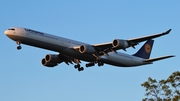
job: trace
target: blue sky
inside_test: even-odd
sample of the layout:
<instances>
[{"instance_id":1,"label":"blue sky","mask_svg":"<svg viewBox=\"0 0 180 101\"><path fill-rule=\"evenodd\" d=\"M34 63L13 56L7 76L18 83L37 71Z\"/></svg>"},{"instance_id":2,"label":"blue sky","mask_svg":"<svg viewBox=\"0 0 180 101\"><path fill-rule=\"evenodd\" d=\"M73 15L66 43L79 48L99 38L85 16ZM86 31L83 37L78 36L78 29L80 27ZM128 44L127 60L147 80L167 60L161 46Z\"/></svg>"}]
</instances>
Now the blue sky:
<instances>
[{"instance_id":1,"label":"blue sky","mask_svg":"<svg viewBox=\"0 0 180 101\"><path fill-rule=\"evenodd\" d=\"M179 71L179 49L180 16L179 9L180 1L160 0L148 0L150 1L138 0L131 1L129 0L93 0L89 1L79 0L45 0L16 0L12 1L6 0L0 0L0 24L1 22L0 31L1 44L0 61L0 101L140 101L143 97L144 99L145 89L140 86L149 77L155 78L159 80L168 77L173 71ZM4 35L4 31L10 27L24 27L64 37L92 44L98 43L109 42L116 38L125 39L134 38L138 37L162 32L172 28L171 34L156 39L153 49L151 57L155 57L172 54L177 56L174 58L156 62L154 64L132 68L124 68L107 65L100 67L96 66L86 69L82 72L78 72L72 65L69 66L63 63L54 68L48 68L41 65L41 59L47 54L55 52L32 47L26 45L22 45L22 50L18 51L15 43ZM131 54L135 53L143 44L143 42L134 49L128 48L126 53Z\"/></svg>"}]
</instances>

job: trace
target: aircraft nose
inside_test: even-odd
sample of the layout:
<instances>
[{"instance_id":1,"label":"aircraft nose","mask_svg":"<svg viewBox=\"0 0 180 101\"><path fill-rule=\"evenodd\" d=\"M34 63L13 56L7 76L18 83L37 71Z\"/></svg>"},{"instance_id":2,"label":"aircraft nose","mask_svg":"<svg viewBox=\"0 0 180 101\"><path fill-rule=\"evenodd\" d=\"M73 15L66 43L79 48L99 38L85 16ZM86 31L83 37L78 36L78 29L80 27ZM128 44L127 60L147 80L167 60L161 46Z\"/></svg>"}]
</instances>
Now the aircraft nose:
<instances>
[{"instance_id":1,"label":"aircraft nose","mask_svg":"<svg viewBox=\"0 0 180 101\"><path fill-rule=\"evenodd\" d=\"M5 30L4 33L4 34L8 35L9 34L9 30Z\"/></svg>"}]
</instances>

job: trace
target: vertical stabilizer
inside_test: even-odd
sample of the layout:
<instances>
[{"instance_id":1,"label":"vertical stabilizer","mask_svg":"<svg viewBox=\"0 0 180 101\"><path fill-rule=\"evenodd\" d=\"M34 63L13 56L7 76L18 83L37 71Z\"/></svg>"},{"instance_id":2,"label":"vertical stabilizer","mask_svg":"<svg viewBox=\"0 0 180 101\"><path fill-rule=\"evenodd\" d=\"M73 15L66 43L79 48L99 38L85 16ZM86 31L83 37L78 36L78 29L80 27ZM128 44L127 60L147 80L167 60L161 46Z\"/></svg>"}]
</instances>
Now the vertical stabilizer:
<instances>
[{"instance_id":1,"label":"vertical stabilizer","mask_svg":"<svg viewBox=\"0 0 180 101\"><path fill-rule=\"evenodd\" d=\"M145 59L149 59L152 49L154 41L155 40L147 40L147 42L138 50L139 51L132 56L135 56L140 57Z\"/></svg>"}]
</instances>

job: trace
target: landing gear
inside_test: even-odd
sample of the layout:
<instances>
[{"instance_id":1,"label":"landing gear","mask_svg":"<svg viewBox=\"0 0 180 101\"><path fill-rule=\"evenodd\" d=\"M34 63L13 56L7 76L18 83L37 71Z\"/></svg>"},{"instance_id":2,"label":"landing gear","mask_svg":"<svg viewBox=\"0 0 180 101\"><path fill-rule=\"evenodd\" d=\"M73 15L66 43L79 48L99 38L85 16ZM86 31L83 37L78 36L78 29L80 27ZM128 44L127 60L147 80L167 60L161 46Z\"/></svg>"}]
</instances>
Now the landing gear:
<instances>
[{"instance_id":1,"label":"landing gear","mask_svg":"<svg viewBox=\"0 0 180 101\"><path fill-rule=\"evenodd\" d=\"M22 47L21 46L17 46L17 48L19 51Z\"/></svg>"},{"instance_id":2,"label":"landing gear","mask_svg":"<svg viewBox=\"0 0 180 101\"><path fill-rule=\"evenodd\" d=\"M97 64L99 67L104 65L104 63L99 61L95 62L91 62L87 64L86 65L87 68L93 66L97 63Z\"/></svg>"},{"instance_id":3,"label":"landing gear","mask_svg":"<svg viewBox=\"0 0 180 101\"><path fill-rule=\"evenodd\" d=\"M15 42L18 44L17 49L18 50L22 49L21 45L19 44L22 44L18 41Z\"/></svg>"},{"instance_id":4,"label":"landing gear","mask_svg":"<svg viewBox=\"0 0 180 101\"><path fill-rule=\"evenodd\" d=\"M76 64L78 65L74 65L74 67L75 69L80 68L80 64Z\"/></svg>"},{"instance_id":5,"label":"landing gear","mask_svg":"<svg viewBox=\"0 0 180 101\"><path fill-rule=\"evenodd\" d=\"M102 62L98 62L98 65L99 67L104 65L104 63Z\"/></svg>"},{"instance_id":6,"label":"landing gear","mask_svg":"<svg viewBox=\"0 0 180 101\"><path fill-rule=\"evenodd\" d=\"M80 67L80 64L74 65L74 68L79 70L77 71L83 71L85 69L82 67Z\"/></svg>"},{"instance_id":7,"label":"landing gear","mask_svg":"<svg viewBox=\"0 0 180 101\"><path fill-rule=\"evenodd\" d=\"M78 68L78 71L83 71L84 69L85 68L82 67Z\"/></svg>"},{"instance_id":8,"label":"landing gear","mask_svg":"<svg viewBox=\"0 0 180 101\"><path fill-rule=\"evenodd\" d=\"M91 63L86 64L86 67L90 67L95 65L95 63L93 62L89 62Z\"/></svg>"},{"instance_id":9,"label":"landing gear","mask_svg":"<svg viewBox=\"0 0 180 101\"><path fill-rule=\"evenodd\" d=\"M100 61L96 61L94 62L90 62L85 65L87 68L90 67L94 66L96 63L99 67L104 65L104 63ZM84 69L85 68L81 67L82 66L78 63L77 62L75 66L74 64L74 68L78 70L79 71L83 71Z\"/></svg>"}]
</instances>

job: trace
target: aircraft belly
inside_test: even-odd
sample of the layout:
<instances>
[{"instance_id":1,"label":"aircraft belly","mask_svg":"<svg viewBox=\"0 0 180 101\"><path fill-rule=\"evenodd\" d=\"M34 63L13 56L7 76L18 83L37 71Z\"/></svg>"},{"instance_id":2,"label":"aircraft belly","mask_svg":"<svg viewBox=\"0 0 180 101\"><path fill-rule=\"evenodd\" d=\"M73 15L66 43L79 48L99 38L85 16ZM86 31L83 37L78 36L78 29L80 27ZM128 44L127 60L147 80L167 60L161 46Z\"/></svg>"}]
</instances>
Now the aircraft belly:
<instances>
[{"instance_id":1,"label":"aircraft belly","mask_svg":"<svg viewBox=\"0 0 180 101\"><path fill-rule=\"evenodd\" d=\"M137 58L132 57L134 56L122 54L116 53L109 53L110 54L105 56L101 56L101 59L100 57L101 61L103 61L105 63L116 66L127 67L135 66L142 65L141 59Z\"/></svg>"},{"instance_id":2,"label":"aircraft belly","mask_svg":"<svg viewBox=\"0 0 180 101\"><path fill-rule=\"evenodd\" d=\"M36 47L45 49L50 50L57 52L59 52L70 57L75 58L86 61L90 62L95 61L95 57L91 55L79 53L80 52L73 50L75 49L67 48L68 46L65 47L66 44L63 43L57 40L52 40L46 41L48 40L43 40L40 36L39 38L35 37L37 38L30 36L32 37L28 36L29 37L25 36L18 36L12 35L14 36L8 36L15 41L19 41L24 44Z\"/></svg>"},{"instance_id":3,"label":"aircraft belly","mask_svg":"<svg viewBox=\"0 0 180 101\"><path fill-rule=\"evenodd\" d=\"M88 54L84 54L77 51L73 49L69 48L65 49L63 52L63 54L66 54L68 56L79 59L85 61L89 62L93 62L97 59L93 56Z\"/></svg>"},{"instance_id":4,"label":"aircraft belly","mask_svg":"<svg viewBox=\"0 0 180 101\"><path fill-rule=\"evenodd\" d=\"M60 52L64 50L66 48L55 44L44 42L35 40L31 41L33 40L25 40L27 41L23 41L22 43L33 46L41 48L50 50L58 52Z\"/></svg>"}]
</instances>

